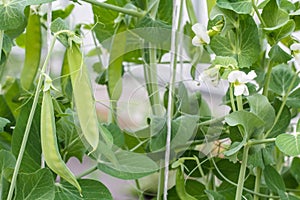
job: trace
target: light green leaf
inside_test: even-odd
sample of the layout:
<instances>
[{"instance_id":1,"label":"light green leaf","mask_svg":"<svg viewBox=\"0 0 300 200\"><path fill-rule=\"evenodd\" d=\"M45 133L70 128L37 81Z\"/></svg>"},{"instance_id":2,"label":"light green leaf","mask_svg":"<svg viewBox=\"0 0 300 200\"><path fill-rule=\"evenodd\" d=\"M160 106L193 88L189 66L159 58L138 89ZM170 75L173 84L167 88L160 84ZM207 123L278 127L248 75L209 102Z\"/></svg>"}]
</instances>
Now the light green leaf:
<instances>
[{"instance_id":1,"label":"light green leaf","mask_svg":"<svg viewBox=\"0 0 300 200\"><path fill-rule=\"evenodd\" d=\"M288 21L282 26L281 26L278 28L266 28L264 29L268 37L267 36L268 42L272 45L273 45L277 43L282 39L286 37L290 36L290 35L294 30L296 25L295 24L294 20L290 20Z\"/></svg>"},{"instance_id":2,"label":"light green leaf","mask_svg":"<svg viewBox=\"0 0 300 200\"><path fill-rule=\"evenodd\" d=\"M236 34L233 30L228 31L225 36L218 35L214 37L211 41L210 46L217 56L228 56L237 59L240 68L242 68L251 66L257 59L259 55L258 49L260 49L258 34L258 30L256 24L253 19L250 15L238 15L238 21L234 23L239 23L238 26L239 28ZM235 40L239 37L239 41Z\"/></svg>"},{"instance_id":3,"label":"light green leaf","mask_svg":"<svg viewBox=\"0 0 300 200\"><path fill-rule=\"evenodd\" d=\"M41 163L41 153L42 153L40 140L40 116L41 110L39 105L38 105L35 112L30 130L28 140L26 146L24 155L21 164L20 168L20 172L29 173L35 172L36 170L40 169ZM22 108L20 114L17 120L15 128L13 132L12 141L12 153L17 157L20 149L29 115L31 110L32 101L28 101Z\"/></svg>"},{"instance_id":4,"label":"light green leaf","mask_svg":"<svg viewBox=\"0 0 300 200\"><path fill-rule=\"evenodd\" d=\"M52 20L54 20L58 18L64 19L68 17L72 12L75 7L75 5L73 4L69 4L68 6L63 9L58 10L54 10L52 13ZM43 16L46 18L47 15Z\"/></svg>"},{"instance_id":5,"label":"light green leaf","mask_svg":"<svg viewBox=\"0 0 300 200\"><path fill-rule=\"evenodd\" d=\"M261 15L267 27L272 28L277 27L277 28L286 24L289 19L289 16L287 12L280 8L279 7L276 2L276 0L270 0L266 6L264 8Z\"/></svg>"},{"instance_id":6,"label":"light green leaf","mask_svg":"<svg viewBox=\"0 0 300 200\"><path fill-rule=\"evenodd\" d=\"M0 150L0 199L6 199L7 193L8 195L9 184L10 178L11 180L12 173L6 173L9 171L14 169L16 161L15 157L13 156L11 152L3 150Z\"/></svg>"},{"instance_id":7,"label":"light green leaf","mask_svg":"<svg viewBox=\"0 0 300 200\"><path fill-rule=\"evenodd\" d=\"M292 56L284 51L284 49L283 51L279 45L275 45L270 49L269 54L269 56L272 61L280 64L283 63L285 63L291 59L292 59Z\"/></svg>"},{"instance_id":8,"label":"light green leaf","mask_svg":"<svg viewBox=\"0 0 300 200\"><path fill-rule=\"evenodd\" d=\"M267 130L272 127L273 123L275 119L275 111L274 109L267 98L267 97L264 96L260 94L256 94L251 96L250 96L247 98L249 102L250 106L250 112L254 113L255 114L262 119L265 123L265 130Z\"/></svg>"},{"instance_id":9,"label":"light green leaf","mask_svg":"<svg viewBox=\"0 0 300 200\"><path fill-rule=\"evenodd\" d=\"M82 198L80 195L77 189L73 186L66 182L60 183L61 184L56 184L55 191L55 196L54 200L106 200L113 200L112 196L110 192L106 187L104 184L95 180L87 179L80 179L78 181L82 189Z\"/></svg>"},{"instance_id":10,"label":"light green leaf","mask_svg":"<svg viewBox=\"0 0 300 200\"><path fill-rule=\"evenodd\" d=\"M51 32L55 33L63 30L69 30L68 26L65 21L61 18L58 18L56 19L52 22L50 27L51 31ZM62 33L60 34L59 34L58 38L61 43L66 47L68 47L69 46L68 37L66 33Z\"/></svg>"},{"instance_id":11,"label":"light green leaf","mask_svg":"<svg viewBox=\"0 0 300 200\"><path fill-rule=\"evenodd\" d=\"M300 155L300 135L298 132L295 135L291 134L282 134L276 137L275 145L276 143L276 145L279 149L281 151L287 155L291 156L295 156Z\"/></svg>"},{"instance_id":12,"label":"light green leaf","mask_svg":"<svg viewBox=\"0 0 300 200\"><path fill-rule=\"evenodd\" d=\"M160 168L159 167L153 160L152 160L148 157L142 154L134 153L129 151L119 150L120 151L114 153L119 164L115 164L106 162L102 162L98 164L98 168L102 171L115 177L116 177L127 180L130 179L137 179L148 175L153 173Z\"/></svg>"},{"instance_id":13,"label":"light green leaf","mask_svg":"<svg viewBox=\"0 0 300 200\"><path fill-rule=\"evenodd\" d=\"M261 119L255 114L251 112L241 111L236 111L238 112L234 112L226 116L225 119L226 123L230 126L235 126L240 125L242 126L245 133L244 137L251 138L251 137L254 133L257 134L261 133L262 130L264 125L265 124L263 120Z\"/></svg>"},{"instance_id":14,"label":"light green leaf","mask_svg":"<svg viewBox=\"0 0 300 200\"><path fill-rule=\"evenodd\" d=\"M300 88L299 88L295 90L288 96L286 103L286 105L287 105L294 108L300 108Z\"/></svg>"},{"instance_id":15,"label":"light green leaf","mask_svg":"<svg viewBox=\"0 0 300 200\"><path fill-rule=\"evenodd\" d=\"M277 94L284 96L288 90L292 82L293 77L294 79L295 74L288 65L284 64L282 64L273 68L271 73L271 77L270 84L269 86L271 90ZM296 87L300 82L300 78L298 76L295 82L292 87L292 89Z\"/></svg>"},{"instance_id":16,"label":"light green leaf","mask_svg":"<svg viewBox=\"0 0 300 200\"><path fill-rule=\"evenodd\" d=\"M112 124L106 125L104 125L106 128L110 133L112 135L114 144L120 147L124 147L123 146L125 142L124 134L118 125L114 124L110 123Z\"/></svg>"},{"instance_id":17,"label":"light green leaf","mask_svg":"<svg viewBox=\"0 0 300 200\"><path fill-rule=\"evenodd\" d=\"M36 14L31 14L28 18L28 22L26 30L25 41L25 56L24 65L21 74L20 81L23 88L24 89L28 91L30 90L34 83L35 78L39 67L41 54L42 46L42 38L41 27L40 16Z\"/></svg>"},{"instance_id":18,"label":"light green leaf","mask_svg":"<svg viewBox=\"0 0 300 200\"><path fill-rule=\"evenodd\" d=\"M290 171L293 177L296 179L299 184L300 182L300 167L299 169L300 163L300 158L296 157L294 157L292 162L291 164Z\"/></svg>"},{"instance_id":19,"label":"light green leaf","mask_svg":"<svg viewBox=\"0 0 300 200\"><path fill-rule=\"evenodd\" d=\"M3 132L4 131L4 127L9 123L11 122L8 120L8 119L0 117L0 132Z\"/></svg>"},{"instance_id":20,"label":"light green leaf","mask_svg":"<svg viewBox=\"0 0 300 200\"><path fill-rule=\"evenodd\" d=\"M269 165L264 167L266 168L263 171L264 176L266 184L271 191L278 193L280 191L285 191L285 185L283 180L281 176L272 166Z\"/></svg>"},{"instance_id":21,"label":"light green leaf","mask_svg":"<svg viewBox=\"0 0 300 200\"><path fill-rule=\"evenodd\" d=\"M222 8L232 10L239 14L250 14L252 11L252 4L251 0L241 0L237 1L225 0L217 0L217 5Z\"/></svg>"},{"instance_id":22,"label":"light green leaf","mask_svg":"<svg viewBox=\"0 0 300 200\"><path fill-rule=\"evenodd\" d=\"M172 23L173 6L173 1L171 0L166 0L162 1L159 1L159 5L156 17L160 20L167 23L167 24L171 25Z\"/></svg>"},{"instance_id":23,"label":"light green leaf","mask_svg":"<svg viewBox=\"0 0 300 200\"><path fill-rule=\"evenodd\" d=\"M75 113L70 109L69 108L65 110L65 115L60 118L56 123L56 130L58 138L63 147L62 151L63 155L63 157L67 163L67 160L73 156L77 158L81 161L86 151L86 149L80 138L80 136L77 131L75 122L74 117Z\"/></svg>"},{"instance_id":24,"label":"light green leaf","mask_svg":"<svg viewBox=\"0 0 300 200\"><path fill-rule=\"evenodd\" d=\"M54 199L55 192L54 185L53 176L50 170L43 168L33 173L29 173L19 174L18 177L16 187L16 200L33 199L37 199L50 200Z\"/></svg>"},{"instance_id":25,"label":"light green leaf","mask_svg":"<svg viewBox=\"0 0 300 200\"><path fill-rule=\"evenodd\" d=\"M13 1L9 1L7 5L1 4L0 7L0 17L1 21L0 26L0 30L4 30L4 31L17 29L18 28L22 26L26 23L25 16L23 12L26 4L26 0L11 0Z\"/></svg>"}]
</instances>

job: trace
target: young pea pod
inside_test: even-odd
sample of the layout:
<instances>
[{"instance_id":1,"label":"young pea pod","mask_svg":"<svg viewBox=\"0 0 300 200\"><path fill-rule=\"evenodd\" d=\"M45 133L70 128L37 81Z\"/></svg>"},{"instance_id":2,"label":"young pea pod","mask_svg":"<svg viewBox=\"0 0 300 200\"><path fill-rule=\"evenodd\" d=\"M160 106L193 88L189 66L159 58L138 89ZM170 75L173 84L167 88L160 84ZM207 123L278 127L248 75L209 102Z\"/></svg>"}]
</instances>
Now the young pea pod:
<instances>
[{"instance_id":1,"label":"young pea pod","mask_svg":"<svg viewBox=\"0 0 300 200\"><path fill-rule=\"evenodd\" d=\"M44 92L42 103L41 114L41 136L42 150L44 157L44 159L47 164L49 168L61 177L77 188L81 195L81 188L74 175L69 169L63 161L59 152L57 141L55 122L54 114L53 105L51 97L50 90Z\"/></svg>"},{"instance_id":2,"label":"young pea pod","mask_svg":"<svg viewBox=\"0 0 300 200\"><path fill-rule=\"evenodd\" d=\"M96 150L98 145L99 139L99 135L98 122L93 94L91 85L87 70L85 65L83 62L83 56L77 44L73 43L67 50L67 53L70 73L74 99L80 125L84 136L87 141L93 148L92 152Z\"/></svg>"}]
</instances>

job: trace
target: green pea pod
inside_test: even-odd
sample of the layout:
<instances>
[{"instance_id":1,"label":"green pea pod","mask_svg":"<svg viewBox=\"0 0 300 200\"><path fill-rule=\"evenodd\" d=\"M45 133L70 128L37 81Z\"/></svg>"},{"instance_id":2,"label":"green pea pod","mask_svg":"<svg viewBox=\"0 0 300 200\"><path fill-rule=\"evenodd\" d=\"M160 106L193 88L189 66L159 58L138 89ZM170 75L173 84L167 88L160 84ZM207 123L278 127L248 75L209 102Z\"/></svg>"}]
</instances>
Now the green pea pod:
<instances>
[{"instance_id":1,"label":"green pea pod","mask_svg":"<svg viewBox=\"0 0 300 200\"><path fill-rule=\"evenodd\" d=\"M41 27L40 16L37 14L31 14L28 19L28 23L26 28L25 49L25 58L23 70L22 70L20 79L22 87L26 90L30 90L32 87L39 67L40 61L42 44Z\"/></svg>"},{"instance_id":2,"label":"green pea pod","mask_svg":"<svg viewBox=\"0 0 300 200\"><path fill-rule=\"evenodd\" d=\"M99 140L99 135L98 122L93 94L91 85L86 66L83 62L83 57L81 52L78 46L74 43L67 49L67 53L70 73L74 99L79 121L83 134L88 143L92 146L94 152L97 148Z\"/></svg>"},{"instance_id":3,"label":"green pea pod","mask_svg":"<svg viewBox=\"0 0 300 200\"><path fill-rule=\"evenodd\" d=\"M126 25L122 22L120 22L117 27L112 42L111 46L109 62L108 71L108 89L109 95L111 100L117 100L120 98L122 90L122 67L123 57L125 52L126 40Z\"/></svg>"},{"instance_id":4,"label":"green pea pod","mask_svg":"<svg viewBox=\"0 0 300 200\"><path fill-rule=\"evenodd\" d=\"M50 89L44 92L42 103L41 114L41 138L42 150L44 157L45 161L50 169L64 179L77 188L81 195L81 188L74 175L69 169L63 161L59 152L57 141L55 122L53 106L52 97L51 99Z\"/></svg>"},{"instance_id":5,"label":"green pea pod","mask_svg":"<svg viewBox=\"0 0 300 200\"><path fill-rule=\"evenodd\" d=\"M178 195L181 198L179 199L186 200L197 200L197 199L186 192L185 185L185 181L183 171L183 166L179 167L178 168L176 174L176 191Z\"/></svg>"}]
</instances>

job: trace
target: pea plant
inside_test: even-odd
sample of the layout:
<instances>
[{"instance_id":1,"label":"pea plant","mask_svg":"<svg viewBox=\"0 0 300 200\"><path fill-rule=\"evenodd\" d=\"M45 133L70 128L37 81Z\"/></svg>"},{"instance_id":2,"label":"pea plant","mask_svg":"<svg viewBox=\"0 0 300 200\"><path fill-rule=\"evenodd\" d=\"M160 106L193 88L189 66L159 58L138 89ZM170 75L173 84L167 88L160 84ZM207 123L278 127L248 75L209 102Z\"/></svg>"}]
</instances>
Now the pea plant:
<instances>
[{"instance_id":1,"label":"pea plant","mask_svg":"<svg viewBox=\"0 0 300 200\"><path fill-rule=\"evenodd\" d=\"M81 0L65 1L62 8L55 8L56 0L1 0L0 8L0 199L56 199L113 199L115 194L99 180L90 176L93 172L100 171L114 177L135 182L132 198L141 199L172 199L193 200L202 199L217 200L300 199L300 123L299 119L300 97L299 76L300 56L300 3L289 0L207 0L204 8L195 7L193 0ZM129 77L137 80L146 100L147 112L132 105L127 109L136 111L144 117L143 122L134 127L125 127L120 116L123 103L122 97L127 93L134 93L125 79ZM199 88L203 85L225 88L226 92L221 103L229 109L222 117L214 115L204 95ZM73 25L70 20L75 8L89 4L93 23L79 22ZM71 158L84 162L87 158L95 164L80 174L74 173L74 169L68 164ZM208 23L201 23L196 15L208 10ZM13 49L22 49L22 60L17 62ZM57 44L61 44L64 54L55 55ZM105 87L104 93L95 95L95 87ZM94 42L87 52L86 42L88 37ZM162 68L169 70L167 79L163 78ZM109 113L100 110L98 105L106 105ZM98 96L108 96L109 103L102 101ZM54 58L61 61L60 67L55 64ZM145 178L151 186L144 186Z\"/></svg>"}]
</instances>

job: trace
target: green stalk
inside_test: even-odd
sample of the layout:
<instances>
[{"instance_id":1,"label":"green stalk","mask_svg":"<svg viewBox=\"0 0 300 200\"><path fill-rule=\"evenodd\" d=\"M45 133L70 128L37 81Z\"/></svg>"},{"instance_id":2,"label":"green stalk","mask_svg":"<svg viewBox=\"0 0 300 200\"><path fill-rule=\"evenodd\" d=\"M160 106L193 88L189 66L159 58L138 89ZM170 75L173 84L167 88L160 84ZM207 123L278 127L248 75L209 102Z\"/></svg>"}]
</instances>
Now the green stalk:
<instances>
[{"instance_id":1,"label":"green stalk","mask_svg":"<svg viewBox=\"0 0 300 200\"><path fill-rule=\"evenodd\" d=\"M76 176L76 179L79 179L83 177L92 173L98 169L96 164L95 166L94 166L80 174Z\"/></svg>"},{"instance_id":2,"label":"green stalk","mask_svg":"<svg viewBox=\"0 0 300 200\"><path fill-rule=\"evenodd\" d=\"M264 27L266 27L266 25L260 13L259 12L255 2L255 0L252 0L252 7L254 8L255 12L263 26Z\"/></svg>"},{"instance_id":3,"label":"green stalk","mask_svg":"<svg viewBox=\"0 0 300 200\"><path fill-rule=\"evenodd\" d=\"M259 167L257 167L256 170L256 176L255 183L255 187L254 191L257 193L261 192L260 191L260 185L261 181L262 169ZM259 196L255 194L254 197L254 199L252 200L259 200Z\"/></svg>"},{"instance_id":4,"label":"green stalk","mask_svg":"<svg viewBox=\"0 0 300 200\"><path fill-rule=\"evenodd\" d=\"M247 166L248 152L250 147L246 144L244 147L243 154L242 162L239 175L238 183L236 193L235 200L240 200L242 199L242 195L244 183L244 180Z\"/></svg>"},{"instance_id":5,"label":"green stalk","mask_svg":"<svg viewBox=\"0 0 300 200\"><path fill-rule=\"evenodd\" d=\"M189 18L190 21L192 25L197 23L198 22L195 12L193 4L191 0L186 0L186 7Z\"/></svg>"},{"instance_id":6,"label":"green stalk","mask_svg":"<svg viewBox=\"0 0 300 200\"><path fill-rule=\"evenodd\" d=\"M157 200L161 200L162 194L163 196L164 188L164 184L163 184L165 181L165 176L164 165L163 160L160 160L160 165L159 176L158 187L157 196Z\"/></svg>"},{"instance_id":7,"label":"green stalk","mask_svg":"<svg viewBox=\"0 0 300 200\"><path fill-rule=\"evenodd\" d=\"M233 88L233 84L231 84L230 87L230 98L232 110L234 113L236 110L236 108L234 100Z\"/></svg>"},{"instance_id":8,"label":"green stalk","mask_svg":"<svg viewBox=\"0 0 300 200\"><path fill-rule=\"evenodd\" d=\"M275 119L273 124L271 128L268 130L264 136L264 138L267 138L277 123L280 117L286 103L287 99L289 95L289 94L293 88L294 86L294 84L298 76L298 72L299 73L298 71L293 78L289 87L286 93L283 98L282 103L278 112Z\"/></svg>"},{"instance_id":9,"label":"green stalk","mask_svg":"<svg viewBox=\"0 0 300 200\"><path fill-rule=\"evenodd\" d=\"M240 95L236 97L238 109L239 111L243 110L242 96Z\"/></svg>"},{"instance_id":10,"label":"green stalk","mask_svg":"<svg viewBox=\"0 0 300 200\"><path fill-rule=\"evenodd\" d=\"M43 73L45 73L46 68L51 56L52 51L56 40L56 34L51 43L50 48L44 63L41 69L34 97L33 102L31 109L26 126L22 142L18 156L16 163L16 164L12 178L7 200L11 200L13 195L13 193L16 183L17 175L18 175L21 163L25 150L26 145L28 138L31 126L35 112L37 105L39 97L40 90L42 86L43 77Z\"/></svg>"},{"instance_id":11,"label":"green stalk","mask_svg":"<svg viewBox=\"0 0 300 200\"><path fill-rule=\"evenodd\" d=\"M131 9L128 9L121 7L106 3L101 2L94 0L82 0L82 1L92 4L96 6L98 6L108 9L118 12L130 15L132 16L141 18L145 16L146 12L143 11L143 12L136 11Z\"/></svg>"},{"instance_id":12,"label":"green stalk","mask_svg":"<svg viewBox=\"0 0 300 200\"><path fill-rule=\"evenodd\" d=\"M270 59L267 64L267 71L266 78L263 90L263 95L267 97L268 95L269 84L270 82L272 69L272 65L270 61Z\"/></svg>"},{"instance_id":13,"label":"green stalk","mask_svg":"<svg viewBox=\"0 0 300 200\"><path fill-rule=\"evenodd\" d=\"M250 141L252 140L248 141L248 143L247 144L251 146L256 145L268 143L272 143L275 142L276 138L269 138L267 139L254 140Z\"/></svg>"},{"instance_id":14,"label":"green stalk","mask_svg":"<svg viewBox=\"0 0 300 200\"><path fill-rule=\"evenodd\" d=\"M4 31L2 30L0 30L0 60L1 62L2 52L3 45L4 35ZM4 67L5 66L1 67L0 72L0 84L1 82L4 71Z\"/></svg>"}]
</instances>

